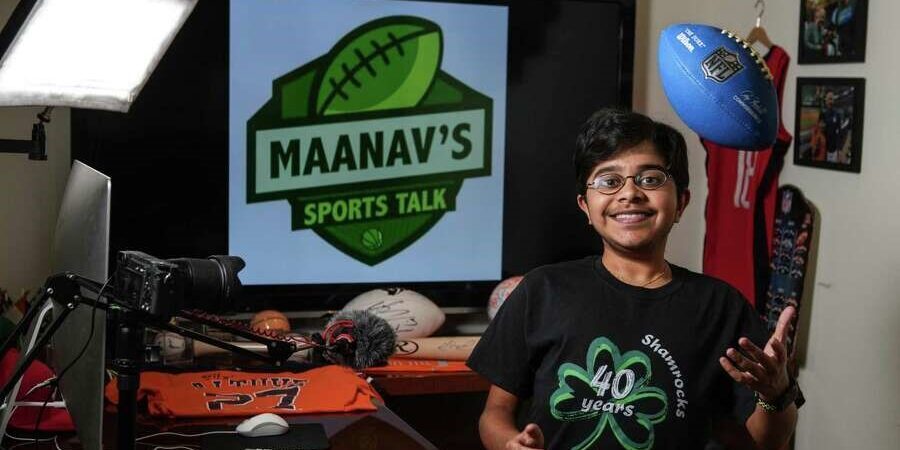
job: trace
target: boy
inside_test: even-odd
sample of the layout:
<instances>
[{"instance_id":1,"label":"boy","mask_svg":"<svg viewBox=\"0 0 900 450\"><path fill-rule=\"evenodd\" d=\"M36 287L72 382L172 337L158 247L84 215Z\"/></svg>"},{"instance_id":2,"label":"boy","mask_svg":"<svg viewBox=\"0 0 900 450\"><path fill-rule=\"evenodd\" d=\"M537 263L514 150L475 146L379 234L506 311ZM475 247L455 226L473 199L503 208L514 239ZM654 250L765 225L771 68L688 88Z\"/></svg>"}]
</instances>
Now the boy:
<instances>
[{"instance_id":1,"label":"boy","mask_svg":"<svg viewBox=\"0 0 900 450\"><path fill-rule=\"evenodd\" d=\"M686 147L680 132L637 113L604 109L591 116L578 135L574 159L578 190L577 203L604 243L603 255L538 268L527 275L502 306L467 363L493 383L478 427L487 449L698 449L733 418L747 427L742 436L764 448L780 448L788 441L796 421L796 383L788 378L784 343L795 310L788 308L763 350L757 345L765 342L764 326L746 301L727 284L667 263L664 259L667 237L690 201ZM519 430L514 423L518 405L530 398L526 428Z\"/></svg>"}]
</instances>

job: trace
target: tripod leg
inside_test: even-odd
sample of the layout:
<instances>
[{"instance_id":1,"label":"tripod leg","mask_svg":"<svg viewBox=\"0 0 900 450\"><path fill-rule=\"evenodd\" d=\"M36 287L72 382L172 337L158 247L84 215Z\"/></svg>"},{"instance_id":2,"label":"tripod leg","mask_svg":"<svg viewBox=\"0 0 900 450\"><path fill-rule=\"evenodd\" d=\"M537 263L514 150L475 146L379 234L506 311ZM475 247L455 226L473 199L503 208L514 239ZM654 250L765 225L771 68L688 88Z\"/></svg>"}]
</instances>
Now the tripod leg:
<instances>
[{"instance_id":1,"label":"tripod leg","mask_svg":"<svg viewBox=\"0 0 900 450\"><path fill-rule=\"evenodd\" d=\"M140 385L140 369L143 358L143 340L144 327L129 319L131 313L119 311L116 318L116 336L113 365L117 372L117 384L119 395L117 424L116 449L133 450L135 446L135 427L137 412L137 395Z\"/></svg>"}]
</instances>

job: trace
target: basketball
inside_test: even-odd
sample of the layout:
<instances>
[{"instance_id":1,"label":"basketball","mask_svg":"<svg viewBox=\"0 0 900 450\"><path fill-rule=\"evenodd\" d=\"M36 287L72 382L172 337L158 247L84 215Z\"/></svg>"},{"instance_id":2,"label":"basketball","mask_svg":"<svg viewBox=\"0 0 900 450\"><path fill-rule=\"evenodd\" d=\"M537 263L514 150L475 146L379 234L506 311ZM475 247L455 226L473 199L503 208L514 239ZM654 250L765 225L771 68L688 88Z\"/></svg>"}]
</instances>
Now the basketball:
<instances>
[{"instance_id":1,"label":"basketball","mask_svg":"<svg viewBox=\"0 0 900 450\"><path fill-rule=\"evenodd\" d=\"M495 287L490 296L487 309L488 316L492 320L503 303L521 281L523 277L521 276L513 276L502 281Z\"/></svg>"},{"instance_id":2,"label":"basketball","mask_svg":"<svg viewBox=\"0 0 900 450\"><path fill-rule=\"evenodd\" d=\"M291 331L289 321L283 313L273 310L264 310L255 314L251 322L251 329L257 332L268 332L280 335Z\"/></svg>"}]
</instances>

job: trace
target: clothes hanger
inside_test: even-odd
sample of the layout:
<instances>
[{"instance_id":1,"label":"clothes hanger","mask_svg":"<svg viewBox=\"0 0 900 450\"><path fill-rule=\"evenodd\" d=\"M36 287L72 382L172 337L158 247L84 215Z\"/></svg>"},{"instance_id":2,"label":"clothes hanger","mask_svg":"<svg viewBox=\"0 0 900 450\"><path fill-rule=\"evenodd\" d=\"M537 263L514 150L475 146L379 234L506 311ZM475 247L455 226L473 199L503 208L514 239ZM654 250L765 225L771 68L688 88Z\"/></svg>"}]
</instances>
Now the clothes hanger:
<instances>
[{"instance_id":1,"label":"clothes hanger","mask_svg":"<svg viewBox=\"0 0 900 450\"><path fill-rule=\"evenodd\" d=\"M765 0L756 0L755 6L759 11L756 20L756 25L749 33L745 40L747 43L751 45L758 42L768 48L770 48L774 46L765 29L761 24L761 20L765 10Z\"/></svg>"}]
</instances>

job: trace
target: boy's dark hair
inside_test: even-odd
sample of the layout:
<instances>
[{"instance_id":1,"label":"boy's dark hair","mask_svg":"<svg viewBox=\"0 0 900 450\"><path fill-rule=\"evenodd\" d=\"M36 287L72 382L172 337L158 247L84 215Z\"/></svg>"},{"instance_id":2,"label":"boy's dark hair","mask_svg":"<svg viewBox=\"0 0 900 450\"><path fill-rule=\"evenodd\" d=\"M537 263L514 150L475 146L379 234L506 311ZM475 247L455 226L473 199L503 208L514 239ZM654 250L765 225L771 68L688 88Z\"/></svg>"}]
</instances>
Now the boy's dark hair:
<instances>
[{"instance_id":1,"label":"boy's dark hair","mask_svg":"<svg viewBox=\"0 0 900 450\"><path fill-rule=\"evenodd\" d=\"M645 141L651 142L657 151L664 159L675 184L679 195L689 186L689 177L686 144L681 133L668 125L655 121L639 113L619 109L605 108L594 113L582 127L576 140L576 147L573 159L576 174L577 190L580 195L586 194L588 178L598 163L611 159L617 152L631 148Z\"/></svg>"}]
</instances>

